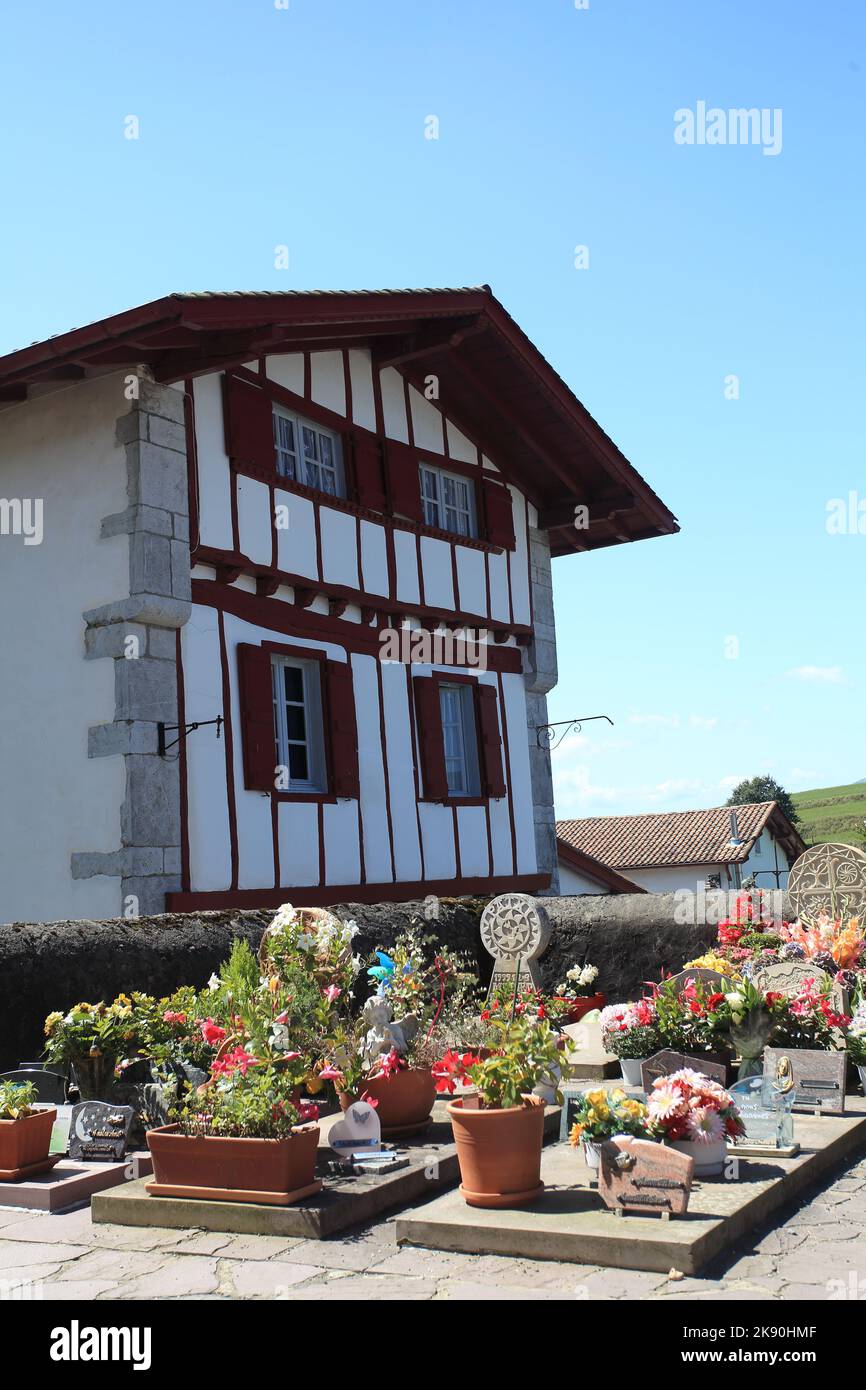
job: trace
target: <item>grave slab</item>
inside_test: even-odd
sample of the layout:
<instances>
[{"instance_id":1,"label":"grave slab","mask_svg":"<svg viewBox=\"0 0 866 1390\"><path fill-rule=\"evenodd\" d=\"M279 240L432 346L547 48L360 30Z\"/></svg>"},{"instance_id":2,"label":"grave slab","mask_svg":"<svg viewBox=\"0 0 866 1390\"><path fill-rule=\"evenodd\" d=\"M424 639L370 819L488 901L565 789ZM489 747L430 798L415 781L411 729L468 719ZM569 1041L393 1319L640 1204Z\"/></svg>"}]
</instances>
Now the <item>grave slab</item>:
<instances>
[{"instance_id":1,"label":"grave slab","mask_svg":"<svg viewBox=\"0 0 866 1390\"><path fill-rule=\"evenodd\" d=\"M131 1182L94 1196L91 1206L92 1222L177 1229L195 1228L242 1234L265 1234L321 1240L455 1185L459 1180L459 1165L445 1103L437 1100L428 1132L397 1145L410 1158L407 1166L387 1175L377 1176L366 1174L329 1176L324 1167L332 1153L327 1148L327 1130L342 1117L338 1114L321 1119L319 1176L323 1177L323 1191L288 1208L251 1203L156 1196L146 1193L143 1181ZM558 1135L560 1110L552 1105L545 1112L545 1137L551 1140Z\"/></svg>"},{"instance_id":2,"label":"grave slab","mask_svg":"<svg viewBox=\"0 0 866 1390\"><path fill-rule=\"evenodd\" d=\"M794 1127L801 1153L791 1158L738 1159L738 1177L694 1181L687 1214L664 1221L659 1216L617 1215L606 1210L580 1154L565 1143L548 1147L541 1160L545 1194L528 1208L509 1210L470 1209L455 1190L396 1220L396 1238L401 1243L455 1252L490 1254L664 1272L674 1266L686 1274L695 1275L713 1258L820 1179L823 1174L866 1141L866 1099L848 1097L845 1115L798 1116Z\"/></svg>"},{"instance_id":3,"label":"grave slab","mask_svg":"<svg viewBox=\"0 0 866 1390\"><path fill-rule=\"evenodd\" d=\"M0 1207L10 1207L47 1212L59 1212L89 1200L94 1194L135 1179L147 1177L152 1171L150 1155L147 1151L130 1153L123 1162L85 1162L62 1158L51 1170L22 1181L0 1184Z\"/></svg>"}]
</instances>

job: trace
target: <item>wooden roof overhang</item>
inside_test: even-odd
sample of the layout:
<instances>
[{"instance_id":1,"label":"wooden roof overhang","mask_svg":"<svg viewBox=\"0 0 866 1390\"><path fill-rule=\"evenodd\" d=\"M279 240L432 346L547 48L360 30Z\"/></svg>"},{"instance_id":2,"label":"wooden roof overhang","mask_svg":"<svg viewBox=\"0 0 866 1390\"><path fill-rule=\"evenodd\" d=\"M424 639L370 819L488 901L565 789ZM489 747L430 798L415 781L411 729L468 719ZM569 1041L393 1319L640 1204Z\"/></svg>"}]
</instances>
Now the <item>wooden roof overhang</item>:
<instances>
[{"instance_id":1,"label":"wooden roof overhang","mask_svg":"<svg viewBox=\"0 0 866 1390\"><path fill-rule=\"evenodd\" d=\"M539 525L549 531L554 556L677 532L676 518L623 455L486 286L466 289L175 294L0 357L0 408L55 386L107 371L146 364L158 381L171 382L222 369L271 353L367 347L380 367L393 365L420 387L431 373L439 379L439 402L449 416L492 455L505 474L539 509ZM574 528L575 506L588 507L588 528Z\"/></svg>"}]
</instances>

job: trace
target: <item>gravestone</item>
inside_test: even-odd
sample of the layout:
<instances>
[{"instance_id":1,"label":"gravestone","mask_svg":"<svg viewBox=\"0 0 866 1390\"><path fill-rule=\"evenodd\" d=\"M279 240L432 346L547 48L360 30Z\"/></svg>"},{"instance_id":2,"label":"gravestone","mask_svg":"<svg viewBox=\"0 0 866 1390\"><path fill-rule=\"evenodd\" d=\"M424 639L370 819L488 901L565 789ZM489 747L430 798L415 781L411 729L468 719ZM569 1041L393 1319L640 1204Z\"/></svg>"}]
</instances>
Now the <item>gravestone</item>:
<instances>
[{"instance_id":1,"label":"gravestone","mask_svg":"<svg viewBox=\"0 0 866 1390\"><path fill-rule=\"evenodd\" d=\"M745 1156L772 1154L781 1157L790 1157L799 1152L799 1144L795 1143L792 1111L796 1097L792 1078L784 1078L778 1082L775 1077L755 1075L738 1082L729 1089L745 1126L745 1135L728 1143Z\"/></svg>"},{"instance_id":2,"label":"gravestone","mask_svg":"<svg viewBox=\"0 0 866 1390\"><path fill-rule=\"evenodd\" d=\"M795 861L789 873L788 892L793 911L804 923L811 924L824 911L834 918L862 917L866 911L866 852L853 845L837 843L822 843L811 847Z\"/></svg>"},{"instance_id":3,"label":"gravestone","mask_svg":"<svg viewBox=\"0 0 866 1390\"><path fill-rule=\"evenodd\" d=\"M119 1162L125 1157L135 1113L132 1106L114 1105L101 1101L83 1101L72 1107L69 1129L68 1151L71 1159L89 1162Z\"/></svg>"},{"instance_id":4,"label":"gravestone","mask_svg":"<svg viewBox=\"0 0 866 1390\"><path fill-rule=\"evenodd\" d=\"M791 996L802 993L813 982L814 987L821 988L826 972L809 961L796 959L754 966L749 973L749 978L754 987L764 992L775 991ZM850 992L834 982L828 994L835 1009L842 1014L850 1011Z\"/></svg>"},{"instance_id":5,"label":"gravestone","mask_svg":"<svg viewBox=\"0 0 866 1390\"><path fill-rule=\"evenodd\" d=\"M648 1093L652 1090L653 1084L657 1078L667 1076L686 1068L694 1070L725 1087L727 1075L726 1065L706 1057L685 1054L669 1049L663 1049L643 1061L641 1065L641 1083L644 1090Z\"/></svg>"},{"instance_id":6,"label":"gravestone","mask_svg":"<svg viewBox=\"0 0 866 1390\"><path fill-rule=\"evenodd\" d=\"M673 1215L683 1215L687 1210L694 1172L694 1158L662 1144L629 1136L619 1136L600 1145L598 1190L606 1205L619 1215L630 1211L646 1215L657 1212L665 1219Z\"/></svg>"},{"instance_id":7,"label":"gravestone","mask_svg":"<svg viewBox=\"0 0 866 1390\"><path fill-rule=\"evenodd\" d=\"M844 1114L846 1068L847 1056L845 1052L832 1052L815 1049L778 1049L769 1047L764 1049L764 1075L779 1087L785 1086L793 1077L794 1104L793 1109L798 1112Z\"/></svg>"},{"instance_id":8,"label":"gravestone","mask_svg":"<svg viewBox=\"0 0 866 1390\"><path fill-rule=\"evenodd\" d=\"M544 908L531 896L518 893L506 893L495 898L484 908L480 923L481 940L485 948L494 959L494 967L490 985L490 991L505 983L513 984L518 977L527 977L526 983L537 988L541 984L537 961L546 948L550 938L551 926Z\"/></svg>"}]
</instances>

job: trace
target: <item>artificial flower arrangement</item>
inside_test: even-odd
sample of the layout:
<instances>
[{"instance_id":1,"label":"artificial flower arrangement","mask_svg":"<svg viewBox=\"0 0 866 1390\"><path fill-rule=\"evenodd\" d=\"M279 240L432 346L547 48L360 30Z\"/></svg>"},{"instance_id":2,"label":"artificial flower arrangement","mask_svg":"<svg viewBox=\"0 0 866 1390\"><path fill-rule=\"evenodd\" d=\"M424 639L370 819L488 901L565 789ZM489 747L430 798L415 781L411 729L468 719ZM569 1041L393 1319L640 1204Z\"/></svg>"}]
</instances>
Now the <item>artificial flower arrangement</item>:
<instances>
[{"instance_id":1,"label":"artificial flower arrangement","mask_svg":"<svg viewBox=\"0 0 866 1390\"><path fill-rule=\"evenodd\" d=\"M609 1005L602 1009L600 1015L600 1024L603 1045L608 1052L619 1058L624 1079L634 1085L641 1085L640 1063L665 1045L659 1022L655 998L644 998L633 1003Z\"/></svg>"},{"instance_id":2,"label":"artificial flower arrangement","mask_svg":"<svg viewBox=\"0 0 866 1390\"><path fill-rule=\"evenodd\" d=\"M598 1167L598 1146L606 1140L623 1134L641 1138L647 1137L647 1107L618 1088L608 1091L601 1087L583 1093L574 1111L575 1120L570 1129L569 1141L572 1146L582 1146L586 1163L593 1168Z\"/></svg>"},{"instance_id":3,"label":"artificial flower arrangement","mask_svg":"<svg viewBox=\"0 0 866 1390\"><path fill-rule=\"evenodd\" d=\"M866 939L858 918L853 918L846 922L823 912L812 924L804 924L798 921L792 924L784 924L780 929L781 940L780 959L803 959L835 978L842 972L854 972L860 969L866 948Z\"/></svg>"},{"instance_id":4,"label":"artificial flower arrangement","mask_svg":"<svg viewBox=\"0 0 866 1390\"><path fill-rule=\"evenodd\" d=\"M594 987L599 975L598 967L590 964L572 966L566 973L564 980L556 986L555 993L557 997L572 1001L590 996L594 993Z\"/></svg>"},{"instance_id":5,"label":"artificial flower arrangement","mask_svg":"<svg viewBox=\"0 0 866 1390\"><path fill-rule=\"evenodd\" d=\"M534 1091L560 1074L562 1038L554 1032L549 1020L525 1014L512 1020L492 1019L490 1023L490 1053L486 1056L448 1052L432 1067L438 1090L453 1095L458 1086L472 1086L475 1093L453 1099L448 1106L461 1170L461 1192L468 1205L487 1207L516 1207L532 1202L544 1189L539 1177L545 1113L544 1102Z\"/></svg>"},{"instance_id":6,"label":"artificial flower arrangement","mask_svg":"<svg viewBox=\"0 0 866 1390\"><path fill-rule=\"evenodd\" d=\"M122 993L111 1004L79 1002L66 1013L56 1012L49 1014L45 1022L45 1056L50 1064L71 1066L81 1099L101 1098L113 1083L118 1061L135 1053L139 1046L133 1001Z\"/></svg>"},{"instance_id":7,"label":"artificial flower arrangement","mask_svg":"<svg viewBox=\"0 0 866 1390\"><path fill-rule=\"evenodd\" d=\"M650 1136L692 1155L695 1161L695 1175L709 1176L723 1171L727 1139L734 1140L745 1134L745 1127L732 1097L722 1086L696 1071L687 1068L655 1080L647 1104L647 1125Z\"/></svg>"},{"instance_id":8,"label":"artificial flower arrangement","mask_svg":"<svg viewBox=\"0 0 866 1390\"><path fill-rule=\"evenodd\" d=\"M714 951L709 951L685 963L683 970L695 968L712 970L729 978L735 977L738 973L731 961Z\"/></svg>"}]
</instances>

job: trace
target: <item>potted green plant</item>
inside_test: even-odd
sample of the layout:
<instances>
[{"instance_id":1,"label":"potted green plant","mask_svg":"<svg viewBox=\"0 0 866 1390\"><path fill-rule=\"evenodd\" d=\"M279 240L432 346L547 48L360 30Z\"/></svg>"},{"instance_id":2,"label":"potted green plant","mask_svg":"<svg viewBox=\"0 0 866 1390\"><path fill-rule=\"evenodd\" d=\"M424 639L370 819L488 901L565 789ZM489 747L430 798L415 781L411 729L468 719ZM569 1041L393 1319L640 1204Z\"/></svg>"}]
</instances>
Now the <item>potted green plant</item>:
<instances>
[{"instance_id":1,"label":"potted green plant","mask_svg":"<svg viewBox=\"0 0 866 1390\"><path fill-rule=\"evenodd\" d=\"M472 1054L446 1053L433 1067L438 1091L453 1094L457 1085L468 1081L475 1089L475 1094L450 1101L447 1108L453 1129L461 1175L461 1194L470 1206L501 1208L523 1206L535 1200L543 1190L540 1168L544 1123L544 1100L532 1094L534 1087L557 1073L560 1062L560 1040L548 1021L525 1015L512 1021L491 1022L491 1055L481 1060Z\"/></svg>"},{"instance_id":2,"label":"potted green plant","mask_svg":"<svg viewBox=\"0 0 866 1390\"><path fill-rule=\"evenodd\" d=\"M81 1099L108 1099L115 1077L115 1068L119 1059L135 1050L137 1043L133 1001L125 995L120 995L111 1004L82 1002L75 1005L65 1014L57 1011L49 1015L45 1024L46 1047L45 1054L49 1063L70 1066Z\"/></svg>"},{"instance_id":3,"label":"potted green plant","mask_svg":"<svg viewBox=\"0 0 866 1390\"><path fill-rule=\"evenodd\" d=\"M59 1155L49 1156L52 1131L57 1112L55 1107L36 1107L37 1091L33 1082L0 1082L0 1181L14 1181L45 1170L58 1161Z\"/></svg>"},{"instance_id":4,"label":"potted green plant","mask_svg":"<svg viewBox=\"0 0 866 1390\"><path fill-rule=\"evenodd\" d=\"M583 1093L573 1112L574 1119L569 1136L569 1143L582 1148L585 1161L590 1169L597 1170L600 1162L600 1146L607 1140L620 1135L631 1135L641 1138L647 1137L646 1106L617 1087L609 1091L600 1087Z\"/></svg>"},{"instance_id":5,"label":"potted green plant","mask_svg":"<svg viewBox=\"0 0 866 1390\"><path fill-rule=\"evenodd\" d=\"M214 1063L212 1081L189 1096L175 1111L173 1123L147 1132L147 1142L153 1159L154 1179L146 1185L148 1193L168 1197L203 1197L210 1200L247 1201L271 1205L288 1205L316 1192L322 1187L315 1175L319 1131L317 1106L294 1102L299 1078L293 1066L259 1061L239 1045Z\"/></svg>"}]
</instances>

